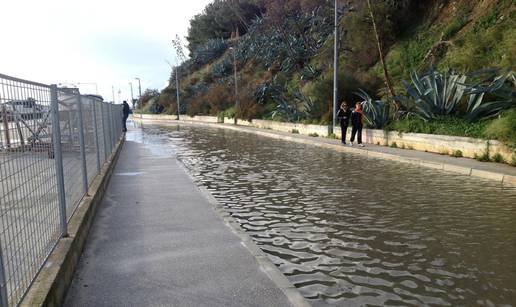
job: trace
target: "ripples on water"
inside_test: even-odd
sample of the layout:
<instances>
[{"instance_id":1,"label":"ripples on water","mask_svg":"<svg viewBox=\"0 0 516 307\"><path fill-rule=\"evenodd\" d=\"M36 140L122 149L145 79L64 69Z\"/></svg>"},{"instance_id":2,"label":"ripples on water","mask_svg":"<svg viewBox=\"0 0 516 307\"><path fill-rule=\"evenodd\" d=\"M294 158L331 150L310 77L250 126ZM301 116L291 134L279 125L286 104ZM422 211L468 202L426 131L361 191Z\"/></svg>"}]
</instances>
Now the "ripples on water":
<instances>
[{"instance_id":1,"label":"ripples on water","mask_svg":"<svg viewBox=\"0 0 516 307\"><path fill-rule=\"evenodd\" d=\"M214 195L313 305L437 305L444 306L467 305L510 305L516 303L516 190L503 190L495 183L394 162L359 157L310 146L274 140L249 134L216 129L185 126L165 129L146 128L144 142L177 155L198 181Z\"/></svg>"}]
</instances>

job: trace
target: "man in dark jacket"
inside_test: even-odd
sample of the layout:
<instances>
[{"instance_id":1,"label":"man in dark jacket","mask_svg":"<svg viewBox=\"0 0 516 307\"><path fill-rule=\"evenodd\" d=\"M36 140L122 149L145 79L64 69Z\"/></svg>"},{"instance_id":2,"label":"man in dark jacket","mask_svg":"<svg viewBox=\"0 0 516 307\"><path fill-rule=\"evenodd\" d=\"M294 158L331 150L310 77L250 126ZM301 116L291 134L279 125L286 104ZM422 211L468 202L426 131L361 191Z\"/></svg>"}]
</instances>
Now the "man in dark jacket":
<instances>
[{"instance_id":1,"label":"man in dark jacket","mask_svg":"<svg viewBox=\"0 0 516 307\"><path fill-rule=\"evenodd\" d=\"M339 110L336 117L340 119L341 133L342 144L346 144L345 140L346 138L347 130L349 123L349 122L351 115L351 111L348 107L346 102L342 102Z\"/></svg>"},{"instance_id":2,"label":"man in dark jacket","mask_svg":"<svg viewBox=\"0 0 516 307\"><path fill-rule=\"evenodd\" d=\"M128 117L131 112L130 108L127 102L124 99L123 104L123 132L125 132L127 131L126 122Z\"/></svg>"}]
</instances>

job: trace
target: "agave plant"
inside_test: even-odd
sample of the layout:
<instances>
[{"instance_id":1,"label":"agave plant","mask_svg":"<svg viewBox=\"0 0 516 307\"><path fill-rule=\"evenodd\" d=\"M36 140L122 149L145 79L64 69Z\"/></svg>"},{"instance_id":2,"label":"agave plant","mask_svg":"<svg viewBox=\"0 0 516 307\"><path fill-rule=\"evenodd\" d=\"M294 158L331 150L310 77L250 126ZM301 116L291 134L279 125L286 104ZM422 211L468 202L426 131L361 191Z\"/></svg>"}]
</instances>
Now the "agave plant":
<instances>
[{"instance_id":1,"label":"agave plant","mask_svg":"<svg viewBox=\"0 0 516 307\"><path fill-rule=\"evenodd\" d=\"M222 39L210 39L202 46L198 48L193 52L192 57L192 61L197 65L203 65L208 63L212 61L224 53L228 47L228 43Z\"/></svg>"},{"instance_id":2,"label":"agave plant","mask_svg":"<svg viewBox=\"0 0 516 307\"><path fill-rule=\"evenodd\" d=\"M353 93L358 96L363 100L362 105L364 115L369 124L376 129L381 129L386 126L389 119L389 110L388 105L380 100L375 100L367 93L363 90L359 88L359 92Z\"/></svg>"},{"instance_id":3,"label":"agave plant","mask_svg":"<svg viewBox=\"0 0 516 307\"><path fill-rule=\"evenodd\" d=\"M482 82L468 87L466 93L470 95L466 112L465 119L472 121L491 118L498 115L502 111L512 107L516 107L516 80L514 72L510 71L511 72L494 77L492 81L489 81L487 85L483 84ZM494 98L494 100L488 101L484 100L486 93Z\"/></svg>"},{"instance_id":4,"label":"agave plant","mask_svg":"<svg viewBox=\"0 0 516 307\"><path fill-rule=\"evenodd\" d=\"M438 116L453 114L465 93L466 88L465 83L467 76L458 74L452 72L448 73L440 73L431 68L426 74L419 76L414 71L411 75L411 84L403 81L404 86L410 99L415 103L416 114L424 120L430 120Z\"/></svg>"},{"instance_id":5,"label":"agave plant","mask_svg":"<svg viewBox=\"0 0 516 307\"><path fill-rule=\"evenodd\" d=\"M233 69L233 64L230 59L226 57L219 62L213 65L212 70L212 75L217 78L222 78L227 76L231 74Z\"/></svg>"}]
</instances>

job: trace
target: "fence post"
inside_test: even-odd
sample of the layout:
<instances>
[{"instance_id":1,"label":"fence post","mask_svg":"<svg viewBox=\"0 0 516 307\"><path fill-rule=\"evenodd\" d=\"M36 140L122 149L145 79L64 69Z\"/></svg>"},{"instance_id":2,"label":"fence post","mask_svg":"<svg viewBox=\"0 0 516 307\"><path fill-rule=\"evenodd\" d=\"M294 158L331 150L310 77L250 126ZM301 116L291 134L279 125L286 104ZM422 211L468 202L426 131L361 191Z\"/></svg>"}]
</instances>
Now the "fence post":
<instances>
[{"instance_id":1,"label":"fence post","mask_svg":"<svg viewBox=\"0 0 516 307\"><path fill-rule=\"evenodd\" d=\"M104 102L103 100L100 104L100 111L101 109L100 115L102 127L103 135L104 153L104 161L106 161L108 156L108 151L106 130L105 117Z\"/></svg>"},{"instance_id":2,"label":"fence post","mask_svg":"<svg viewBox=\"0 0 516 307\"><path fill-rule=\"evenodd\" d=\"M7 282L6 278L5 269L3 258L3 254L2 245L0 241L0 307L7 307L9 306L7 289Z\"/></svg>"},{"instance_id":3,"label":"fence post","mask_svg":"<svg viewBox=\"0 0 516 307\"><path fill-rule=\"evenodd\" d=\"M99 175L101 170L100 155L99 141L98 132L98 126L96 110L97 101L95 100L93 100L93 115L94 123L95 141L96 151L97 165L97 169Z\"/></svg>"},{"instance_id":4,"label":"fence post","mask_svg":"<svg viewBox=\"0 0 516 307\"><path fill-rule=\"evenodd\" d=\"M82 165L83 188L83 191L87 196L88 192L88 178L87 171L86 150L85 146L84 127L84 121L83 114L82 99L81 95L78 95L78 101L77 99L79 118L79 139L81 155Z\"/></svg>"},{"instance_id":5,"label":"fence post","mask_svg":"<svg viewBox=\"0 0 516 307\"><path fill-rule=\"evenodd\" d=\"M113 147L113 139L111 125L111 105L108 101L108 103L106 103L107 115L107 132L109 139L109 154L111 154Z\"/></svg>"},{"instance_id":6,"label":"fence post","mask_svg":"<svg viewBox=\"0 0 516 307\"><path fill-rule=\"evenodd\" d=\"M54 158L56 167L57 185L60 214L61 234L64 237L68 237L67 224L66 203L64 181L63 162L62 156L61 139L59 112L57 86L55 84L51 86L51 101L52 123L53 142L54 150Z\"/></svg>"}]
</instances>

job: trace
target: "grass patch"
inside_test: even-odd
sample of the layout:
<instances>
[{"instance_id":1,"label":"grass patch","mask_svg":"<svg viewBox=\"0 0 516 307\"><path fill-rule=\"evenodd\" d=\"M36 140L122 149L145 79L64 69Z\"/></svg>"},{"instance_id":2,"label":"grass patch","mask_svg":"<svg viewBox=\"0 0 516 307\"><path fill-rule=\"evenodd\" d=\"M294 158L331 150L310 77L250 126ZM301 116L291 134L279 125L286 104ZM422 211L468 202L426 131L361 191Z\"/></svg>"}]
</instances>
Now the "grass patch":
<instances>
[{"instance_id":1,"label":"grass patch","mask_svg":"<svg viewBox=\"0 0 516 307\"><path fill-rule=\"evenodd\" d=\"M441 117L435 120L426 122L418 117L411 117L392 122L386 127L387 130L396 131L403 133L417 133L432 134L456 136L479 138L486 138L485 129L487 122L478 122L472 123L459 118L449 117Z\"/></svg>"},{"instance_id":2,"label":"grass patch","mask_svg":"<svg viewBox=\"0 0 516 307\"><path fill-rule=\"evenodd\" d=\"M308 135L308 136L313 137L318 137L319 136L318 133L311 133L309 134Z\"/></svg>"},{"instance_id":3,"label":"grass patch","mask_svg":"<svg viewBox=\"0 0 516 307\"><path fill-rule=\"evenodd\" d=\"M516 109L513 109L502 114L502 116L492 121L486 128L486 135L490 138L498 140L502 142L508 146L512 148L516 148Z\"/></svg>"},{"instance_id":4,"label":"grass patch","mask_svg":"<svg viewBox=\"0 0 516 307\"><path fill-rule=\"evenodd\" d=\"M291 132L293 134L299 134L299 130L297 129L292 129Z\"/></svg>"},{"instance_id":5,"label":"grass patch","mask_svg":"<svg viewBox=\"0 0 516 307\"><path fill-rule=\"evenodd\" d=\"M393 148L398 148L398 146L396 142L394 142L390 144L390 147Z\"/></svg>"},{"instance_id":6,"label":"grass patch","mask_svg":"<svg viewBox=\"0 0 516 307\"><path fill-rule=\"evenodd\" d=\"M327 138L332 139L337 139L337 138L336 134L332 133L328 134Z\"/></svg>"}]
</instances>

